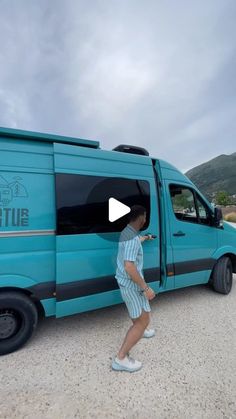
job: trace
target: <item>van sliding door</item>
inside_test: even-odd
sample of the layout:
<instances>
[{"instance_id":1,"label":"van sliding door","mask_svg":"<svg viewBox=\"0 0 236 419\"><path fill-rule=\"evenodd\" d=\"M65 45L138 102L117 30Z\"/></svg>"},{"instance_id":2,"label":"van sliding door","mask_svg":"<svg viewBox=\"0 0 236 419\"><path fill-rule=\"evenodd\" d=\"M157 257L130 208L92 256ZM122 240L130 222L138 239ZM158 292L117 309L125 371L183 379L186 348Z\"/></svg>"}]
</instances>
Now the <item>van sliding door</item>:
<instances>
[{"instance_id":1,"label":"van sliding door","mask_svg":"<svg viewBox=\"0 0 236 419\"><path fill-rule=\"evenodd\" d=\"M57 220L56 253L56 263L57 279L56 294L57 306L56 313L58 317L90 310L122 302L119 289L115 279L117 249L120 232L128 222L124 216L115 223L108 222L108 200L112 197L129 206L140 204L147 208L147 222L141 234L149 232L159 237L159 225L155 184L151 159L146 157L86 148L84 147L58 144L54 144L54 160L56 183ZM144 255L144 273L147 282L151 282L153 287L157 290L159 286L159 239L143 243Z\"/></svg>"}]
</instances>

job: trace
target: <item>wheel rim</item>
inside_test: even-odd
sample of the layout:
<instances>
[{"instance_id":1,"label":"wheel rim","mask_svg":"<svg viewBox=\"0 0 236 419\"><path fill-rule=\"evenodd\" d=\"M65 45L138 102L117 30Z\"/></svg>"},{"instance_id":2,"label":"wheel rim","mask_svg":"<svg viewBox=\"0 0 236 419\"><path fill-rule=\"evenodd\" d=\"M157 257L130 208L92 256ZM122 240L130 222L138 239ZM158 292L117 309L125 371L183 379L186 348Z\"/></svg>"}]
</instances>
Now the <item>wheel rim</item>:
<instances>
[{"instance_id":1,"label":"wheel rim","mask_svg":"<svg viewBox=\"0 0 236 419\"><path fill-rule=\"evenodd\" d=\"M12 337L17 334L23 323L23 319L22 318L17 311L10 309L4 309L0 310L0 341L3 340L8 339Z\"/></svg>"}]
</instances>

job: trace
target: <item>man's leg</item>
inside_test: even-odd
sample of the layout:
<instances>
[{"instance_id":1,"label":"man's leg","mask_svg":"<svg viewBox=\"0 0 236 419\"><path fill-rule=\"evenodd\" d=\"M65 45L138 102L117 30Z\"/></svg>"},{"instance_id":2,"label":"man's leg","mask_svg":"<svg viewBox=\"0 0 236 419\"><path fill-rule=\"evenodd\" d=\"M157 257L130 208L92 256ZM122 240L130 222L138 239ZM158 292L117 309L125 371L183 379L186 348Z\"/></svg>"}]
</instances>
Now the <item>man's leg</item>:
<instances>
[{"instance_id":1,"label":"man's leg","mask_svg":"<svg viewBox=\"0 0 236 419\"><path fill-rule=\"evenodd\" d=\"M135 323L135 319L133 319L131 318L132 323L134 324ZM149 330L147 326L146 328L148 330Z\"/></svg>"},{"instance_id":2,"label":"man's leg","mask_svg":"<svg viewBox=\"0 0 236 419\"><path fill-rule=\"evenodd\" d=\"M133 323L133 324L128 331L125 338L123 343L118 353L118 357L119 359L123 359L131 349L142 337L144 332L150 321L150 317L149 312L142 311L142 313L140 317L136 319L132 319Z\"/></svg>"}]
</instances>

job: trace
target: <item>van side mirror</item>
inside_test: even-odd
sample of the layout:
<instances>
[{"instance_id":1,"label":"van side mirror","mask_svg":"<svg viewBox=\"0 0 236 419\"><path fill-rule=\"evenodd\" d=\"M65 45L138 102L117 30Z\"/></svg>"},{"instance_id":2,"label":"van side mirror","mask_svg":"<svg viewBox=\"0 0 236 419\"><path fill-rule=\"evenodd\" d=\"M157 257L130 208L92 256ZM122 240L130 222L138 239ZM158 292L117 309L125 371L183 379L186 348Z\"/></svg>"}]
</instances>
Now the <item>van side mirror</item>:
<instances>
[{"instance_id":1,"label":"van side mirror","mask_svg":"<svg viewBox=\"0 0 236 419\"><path fill-rule=\"evenodd\" d=\"M214 225L218 227L224 226L223 225L223 214L221 209L217 207L215 207L214 210Z\"/></svg>"}]
</instances>

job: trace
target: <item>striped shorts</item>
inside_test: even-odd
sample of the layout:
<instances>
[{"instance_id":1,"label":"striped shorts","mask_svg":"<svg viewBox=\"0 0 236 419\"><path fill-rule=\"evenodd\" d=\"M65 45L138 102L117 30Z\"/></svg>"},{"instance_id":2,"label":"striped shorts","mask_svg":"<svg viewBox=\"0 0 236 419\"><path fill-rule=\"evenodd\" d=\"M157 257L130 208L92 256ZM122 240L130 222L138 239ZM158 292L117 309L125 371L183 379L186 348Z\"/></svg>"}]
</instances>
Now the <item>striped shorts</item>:
<instances>
[{"instance_id":1,"label":"striped shorts","mask_svg":"<svg viewBox=\"0 0 236 419\"><path fill-rule=\"evenodd\" d=\"M149 302L145 295L137 289L130 288L123 286L119 285L120 290L122 298L126 305L129 313L130 318L134 319L139 318L142 313L142 309L146 312L151 312L151 310Z\"/></svg>"}]
</instances>

